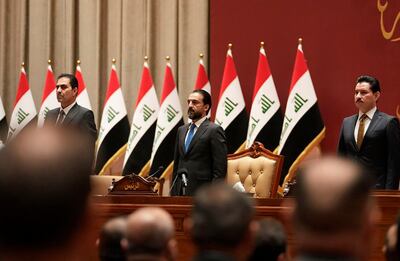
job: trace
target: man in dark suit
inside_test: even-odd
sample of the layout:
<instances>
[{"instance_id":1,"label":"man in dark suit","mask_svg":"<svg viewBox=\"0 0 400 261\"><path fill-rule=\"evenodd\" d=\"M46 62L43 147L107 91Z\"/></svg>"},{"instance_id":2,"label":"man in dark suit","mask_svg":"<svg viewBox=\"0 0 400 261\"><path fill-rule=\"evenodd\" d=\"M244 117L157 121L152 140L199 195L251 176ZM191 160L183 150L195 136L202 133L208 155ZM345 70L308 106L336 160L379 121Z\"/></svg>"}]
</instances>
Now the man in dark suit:
<instances>
[{"instance_id":1,"label":"man in dark suit","mask_svg":"<svg viewBox=\"0 0 400 261\"><path fill-rule=\"evenodd\" d=\"M208 112L211 108L211 96L207 91L201 90L195 90L189 95L188 102L188 116L191 120L191 123L181 126L178 130L175 146L173 181L171 187L171 196L181 195L192 196L198 188L204 184L217 180L225 178L227 167L227 150L225 134L222 128L218 125L210 121L207 117Z\"/></svg>"},{"instance_id":2,"label":"man in dark suit","mask_svg":"<svg viewBox=\"0 0 400 261\"><path fill-rule=\"evenodd\" d=\"M60 127L64 127L75 128L83 134L86 135L90 142L91 152L94 156L94 148L97 135L97 131L94 119L94 115L92 111L85 108L77 104L76 99L78 92L78 81L74 75L65 73L58 76L56 85L57 99L60 103L61 107L48 111L45 120L45 125L54 124Z\"/></svg>"},{"instance_id":3,"label":"man in dark suit","mask_svg":"<svg viewBox=\"0 0 400 261\"><path fill-rule=\"evenodd\" d=\"M338 147L338 154L352 158L362 164L375 178L375 189L399 189L400 161L400 132L399 123L397 118L384 113L377 110L376 104L380 96L380 85L378 80L370 76L360 76L357 80L354 99L355 104L359 111L358 113L343 120Z\"/></svg>"}]
</instances>

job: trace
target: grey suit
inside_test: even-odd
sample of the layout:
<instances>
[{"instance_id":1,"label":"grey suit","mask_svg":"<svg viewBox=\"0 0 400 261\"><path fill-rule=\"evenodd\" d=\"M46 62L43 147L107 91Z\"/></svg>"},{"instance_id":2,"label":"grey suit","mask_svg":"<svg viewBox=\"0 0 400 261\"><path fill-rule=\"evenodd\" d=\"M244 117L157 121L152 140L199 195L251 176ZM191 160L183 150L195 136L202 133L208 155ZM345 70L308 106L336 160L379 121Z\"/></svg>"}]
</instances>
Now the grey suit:
<instances>
[{"instance_id":1,"label":"grey suit","mask_svg":"<svg viewBox=\"0 0 400 261\"><path fill-rule=\"evenodd\" d=\"M374 176L376 180L375 189L398 189L399 184L400 166L400 131L398 119L377 110L374 115L366 132L360 149L358 149L354 136L355 127L358 115L351 116L344 119L341 130L338 148L338 153L344 156L353 158L367 168Z\"/></svg>"},{"instance_id":2,"label":"grey suit","mask_svg":"<svg viewBox=\"0 0 400 261\"><path fill-rule=\"evenodd\" d=\"M224 132L220 126L206 119L198 128L190 144L186 153L184 147L185 139L189 126L189 124L182 126L178 129L175 146L173 180L175 183L171 189L171 195L181 195L182 181L180 177L176 177L179 170L186 169L188 173L188 186L186 190L186 195L190 196L194 194L197 189L202 185L213 181L219 179L223 180L226 176L227 164L227 151L226 140Z\"/></svg>"}]
</instances>

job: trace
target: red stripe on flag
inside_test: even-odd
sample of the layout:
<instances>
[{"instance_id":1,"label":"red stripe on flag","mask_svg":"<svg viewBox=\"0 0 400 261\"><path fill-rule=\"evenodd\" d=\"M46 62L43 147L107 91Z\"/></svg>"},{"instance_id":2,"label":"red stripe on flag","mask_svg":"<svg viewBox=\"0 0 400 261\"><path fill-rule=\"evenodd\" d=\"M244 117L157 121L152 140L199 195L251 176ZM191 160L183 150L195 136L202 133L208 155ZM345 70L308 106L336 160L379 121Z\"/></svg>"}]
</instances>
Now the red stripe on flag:
<instances>
[{"instance_id":1,"label":"red stripe on flag","mask_svg":"<svg viewBox=\"0 0 400 261\"><path fill-rule=\"evenodd\" d=\"M16 96L16 101L15 99L14 108L24 94L29 90L29 86L25 71L23 68L21 70L19 82L18 88Z\"/></svg>"},{"instance_id":2,"label":"red stripe on flag","mask_svg":"<svg viewBox=\"0 0 400 261\"><path fill-rule=\"evenodd\" d=\"M174 89L176 87L175 84L172 72L171 65L168 63L167 63L164 80L162 93L161 98L161 103L160 101L161 105L163 102Z\"/></svg>"},{"instance_id":3,"label":"red stripe on flag","mask_svg":"<svg viewBox=\"0 0 400 261\"><path fill-rule=\"evenodd\" d=\"M204 65L203 66L201 59L199 64L197 78L194 90L199 90L203 88L209 81Z\"/></svg>"},{"instance_id":4,"label":"red stripe on flag","mask_svg":"<svg viewBox=\"0 0 400 261\"><path fill-rule=\"evenodd\" d=\"M143 69L141 81L139 91L138 96L135 107L137 107L137 106L141 100L145 95L151 88L153 86L153 82L149 67L148 66L146 62L145 63Z\"/></svg>"},{"instance_id":5,"label":"red stripe on flag","mask_svg":"<svg viewBox=\"0 0 400 261\"><path fill-rule=\"evenodd\" d=\"M263 51L263 49L260 49L258 64L256 76L255 86L254 88L252 100L254 101L254 99L259 90L264 83L271 75L270 69L266 56Z\"/></svg>"},{"instance_id":6,"label":"red stripe on flag","mask_svg":"<svg viewBox=\"0 0 400 261\"><path fill-rule=\"evenodd\" d=\"M55 89L56 85L56 84L51 66L49 64L46 76L45 86L44 87L42 99L42 103L44 102L51 92Z\"/></svg>"},{"instance_id":7,"label":"red stripe on flag","mask_svg":"<svg viewBox=\"0 0 400 261\"><path fill-rule=\"evenodd\" d=\"M86 88L83 78L80 66L78 65L76 66L76 70L75 77L77 78L78 82L78 95Z\"/></svg>"},{"instance_id":8,"label":"red stripe on flag","mask_svg":"<svg viewBox=\"0 0 400 261\"><path fill-rule=\"evenodd\" d=\"M301 47L301 44L299 44L297 51L295 63L290 87L289 92L289 94L292 90L294 86L302 75L308 71L307 65L305 59L304 54Z\"/></svg>"},{"instance_id":9,"label":"red stripe on flag","mask_svg":"<svg viewBox=\"0 0 400 261\"><path fill-rule=\"evenodd\" d=\"M105 103L104 101L104 106L105 106L108 100L112 95L114 92L120 88L120 84L118 78L118 77L115 66L113 64L112 66L111 73L109 82L106 94Z\"/></svg>"},{"instance_id":10,"label":"red stripe on flag","mask_svg":"<svg viewBox=\"0 0 400 261\"><path fill-rule=\"evenodd\" d=\"M228 50L224 70L222 83L220 91L220 96L221 98L223 94L226 89L229 85L237 76L235 65L230 50Z\"/></svg>"}]
</instances>

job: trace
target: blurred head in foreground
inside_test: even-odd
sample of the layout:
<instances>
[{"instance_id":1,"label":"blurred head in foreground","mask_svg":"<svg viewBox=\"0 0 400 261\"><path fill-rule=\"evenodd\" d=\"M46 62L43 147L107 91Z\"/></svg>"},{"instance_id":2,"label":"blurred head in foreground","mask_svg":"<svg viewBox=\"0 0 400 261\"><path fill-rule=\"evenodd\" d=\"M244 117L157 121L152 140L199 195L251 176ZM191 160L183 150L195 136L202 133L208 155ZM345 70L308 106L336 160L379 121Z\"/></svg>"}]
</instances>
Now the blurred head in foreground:
<instances>
[{"instance_id":1,"label":"blurred head in foreground","mask_svg":"<svg viewBox=\"0 0 400 261\"><path fill-rule=\"evenodd\" d=\"M136 210L128 218L126 239L123 240L122 244L127 256L127 260L175 260L177 255L177 244L175 238L175 228L173 220L170 214L161 208L151 207L147 207Z\"/></svg>"},{"instance_id":2,"label":"blurred head in foreground","mask_svg":"<svg viewBox=\"0 0 400 261\"><path fill-rule=\"evenodd\" d=\"M286 234L283 226L278 220L271 218L265 218L259 221L258 220L259 226L255 238L255 247L251 256L249 260L252 261L262 260L281 261L287 260L286 253Z\"/></svg>"},{"instance_id":3,"label":"blurred head in foreground","mask_svg":"<svg viewBox=\"0 0 400 261\"><path fill-rule=\"evenodd\" d=\"M121 261L126 260L125 253L122 248L121 241L126 237L127 225L127 219L124 217L117 217L111 219L105 223L101 230L100 235L98 239L99 259L102 261Z\"/></svg>"},{"instance_id":4,"label":"blurred head in foreground","mask_svg":"<svg viewBox=\"0 0 400 261\"><path fill-rule=\"evenodd\" d=\"M399 227L400 223L400 214L399 212L396 223L390 226L386 234L384 248L383 246L383 251L385 255L387 261L396 261L400 260L400 239L399 241L400 235L400 231Z\"/></svg>"},{"instance_id":5,"label":"blurred head in foreground","mask_svg":"<svg viewBox=\"0 0 400 261\"><path fill-rule=\"evenodd\" d=\"M89 212L88 203L88 197L90 190L90 184L89 177L91 169L91 155L88 156L86 142L79 134L71 130L48 127L44 128L32 128L23 131L0 151L0 204L3 209L0 219L0 223L4 225L0 226L0 255L8 255L7 259L12 261L14 256L23 255L29 252L32 259L34 255L40 256L46 249L46 255L40 259L44 259L54 251L69 246L81 228L85 227ZM74 251L68 251L71 255ZM65 258L65 254L59 257Z\"/></svg>"},{"instance_id":6,"label":"blurred head in foreground","mask_svg":"<svg viewBox=\"0 0 400 261\"><path fill-rule=\"evenodd\" d=\"M293 222L299 248L300 255L346 257L365 260L371 245L371 241L374 226L381 215L376 204L370 196L371 178L360 166L351 161L335 157L326 157L321 159L308 162L299 172L297 178L297 189L294 202Z\"/></svg>"},{"instance_id":7,"label":"blurred head in foreground","mask_svg":"<svg viewBox=\"0 0 400 261\"><path fill-rule=\"evenodd\" d=\"M254 241L253 238L257 225L253 220L254 214L254 209L252 199L245 194L239 192L221 182L216 182L201 188L195 196L190 225L192 238L198 249L198 254L197 258L201 260L203 256L216 255L225 255L230 257L234 257L239 260L247 257Z\"/></svg>"}]
</instances>

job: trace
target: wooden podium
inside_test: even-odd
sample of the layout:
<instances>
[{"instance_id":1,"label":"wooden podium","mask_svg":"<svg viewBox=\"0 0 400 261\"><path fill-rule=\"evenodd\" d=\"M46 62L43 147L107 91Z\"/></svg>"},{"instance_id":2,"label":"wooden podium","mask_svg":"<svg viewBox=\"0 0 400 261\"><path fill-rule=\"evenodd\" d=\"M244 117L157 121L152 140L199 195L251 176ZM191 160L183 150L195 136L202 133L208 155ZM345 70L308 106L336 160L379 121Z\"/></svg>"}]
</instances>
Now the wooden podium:
<instances>
[{"instance_id":1,"label":"wooden podium","mask_svg":"<svg viewBox=\"0 0 400 261\"><path fill-rule=\"evenodd\" d=\"M110 189L109 194L114 195L125 195L146 196L161 196L162 192L163 184L163 180L153 177L149 177L145 178L138 175L132 174L128 175L117 181L113 181ZM158 188L155 187L159 184Z\"/></svg>"}]
</instances>

